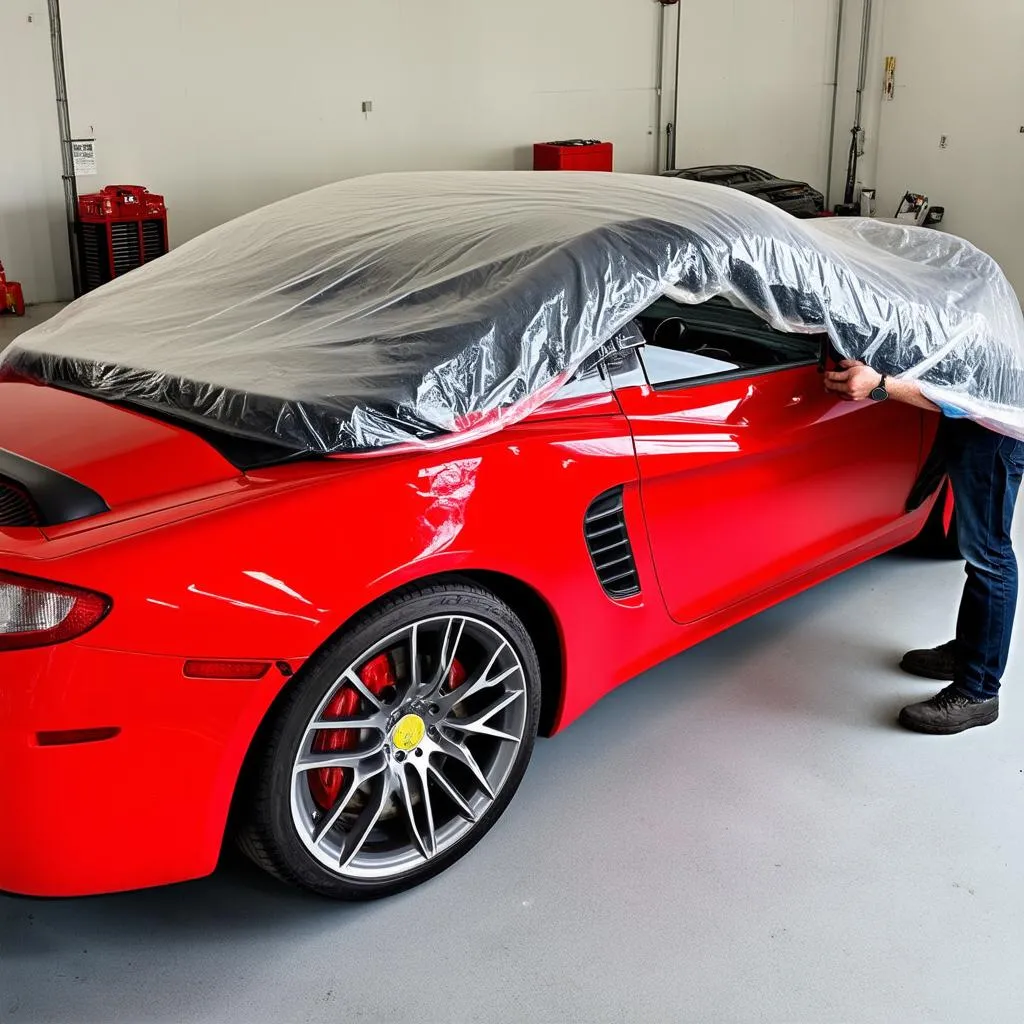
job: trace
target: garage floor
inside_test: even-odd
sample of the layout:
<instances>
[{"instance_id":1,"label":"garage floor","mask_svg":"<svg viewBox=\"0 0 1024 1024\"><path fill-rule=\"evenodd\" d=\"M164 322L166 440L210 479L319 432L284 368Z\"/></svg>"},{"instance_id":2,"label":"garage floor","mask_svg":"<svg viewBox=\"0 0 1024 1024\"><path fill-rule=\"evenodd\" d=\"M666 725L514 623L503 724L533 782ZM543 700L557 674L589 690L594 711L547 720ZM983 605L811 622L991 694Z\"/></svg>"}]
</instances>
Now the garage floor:
<instances>
[{"instance_id":1,"label":"garage floor","mask_svg":"<svg viewBox=\"0 0 1024 1024\"><path fill-rule=\"evenodd\" d=\"M474 852L447 874L411 893L371 905L334 905L284 888L231 856L211 879L155 891L76 901L31 901L0 896L0 1021L185 1021L664 1022L807 1024L978 1021L1017 1024L1024 1019L1024 813L1024 706L1012 661L1003 721L957 737L924 737L900 731L892 723L900 703L929 695L937 686L902 675L891 666L904 647L947 640L961 581L960 566L890 556L866 565L733 629L624 686L557 738L541 742L522 788L503 820ZM60 834L60 804L69 794L54 793L54 838L74 857L74 837Z\"/></svg>"}]
</instances>

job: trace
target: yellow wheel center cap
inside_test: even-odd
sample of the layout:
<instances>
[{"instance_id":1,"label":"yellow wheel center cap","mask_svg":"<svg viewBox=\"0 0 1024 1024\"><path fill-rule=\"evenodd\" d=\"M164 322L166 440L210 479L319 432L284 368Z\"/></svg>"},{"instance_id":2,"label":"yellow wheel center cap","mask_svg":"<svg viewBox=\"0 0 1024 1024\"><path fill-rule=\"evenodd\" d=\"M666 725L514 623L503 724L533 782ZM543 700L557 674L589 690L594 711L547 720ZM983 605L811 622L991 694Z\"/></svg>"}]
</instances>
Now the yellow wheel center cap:
<instances>
[{"instance_id":1,"label":"yellow wheel center cap","mask_svg":"<svg viewBox=\"0 0 1024 1024\"><path fill-rule=\"evenodd\" d=\"M422 741L426 731L425 723L420 716L411 713L404 716L395 726L392 737L393 743L396 748L405 751L410 751L416 748Z\"/></svg>"}]
</instances>

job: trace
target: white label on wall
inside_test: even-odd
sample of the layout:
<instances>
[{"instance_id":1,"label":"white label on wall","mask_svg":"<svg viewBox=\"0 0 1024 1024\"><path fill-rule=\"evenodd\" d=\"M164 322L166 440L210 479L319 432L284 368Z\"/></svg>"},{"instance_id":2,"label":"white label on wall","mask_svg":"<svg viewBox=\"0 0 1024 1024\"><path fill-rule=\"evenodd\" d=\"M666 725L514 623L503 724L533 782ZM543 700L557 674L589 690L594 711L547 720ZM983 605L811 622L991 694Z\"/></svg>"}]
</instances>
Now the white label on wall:
<instances>
[{"instance_id":1,"label":"white label on wall","mask_svg":"<svg viewBox=\"0 0 1024 1024\"><path fill-rule=\"evenodd\" d=\"M95 140L91 139L71 140L74 170L75 176L93 175L97 174L95 146Z\"/></svg>"}]
</instances>

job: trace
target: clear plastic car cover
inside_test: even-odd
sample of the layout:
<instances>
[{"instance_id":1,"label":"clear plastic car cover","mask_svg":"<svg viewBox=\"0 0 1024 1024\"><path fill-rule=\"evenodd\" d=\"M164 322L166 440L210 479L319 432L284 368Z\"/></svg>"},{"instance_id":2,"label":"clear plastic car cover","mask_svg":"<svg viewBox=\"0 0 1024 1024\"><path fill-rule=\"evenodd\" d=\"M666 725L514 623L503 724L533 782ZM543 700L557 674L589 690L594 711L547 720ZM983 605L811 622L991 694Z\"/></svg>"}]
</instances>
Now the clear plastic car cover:
<instances>
[{"instance_id":1,"label":"clear plastic car cover","mask_svg":"<svg viewBox=\"0 0 1024 1024\"><path fill-rule=\"evenodd\" d=\"M890 374L918 378L928 398L1003 432L1024 438L1024 322L1016 296L994 261L965 241L936 231L862 220L801 221L741 192L690 181L618 174L457 172L385 175L348 180L296 196L227 223L82 298L22 338L5 356L4 370L306 453L372 452L404 445L450 445L527 416L648 304L663 294L693 304L722 294L785 331L827 332L839 352Z\"/></svg>"}]
</instances>

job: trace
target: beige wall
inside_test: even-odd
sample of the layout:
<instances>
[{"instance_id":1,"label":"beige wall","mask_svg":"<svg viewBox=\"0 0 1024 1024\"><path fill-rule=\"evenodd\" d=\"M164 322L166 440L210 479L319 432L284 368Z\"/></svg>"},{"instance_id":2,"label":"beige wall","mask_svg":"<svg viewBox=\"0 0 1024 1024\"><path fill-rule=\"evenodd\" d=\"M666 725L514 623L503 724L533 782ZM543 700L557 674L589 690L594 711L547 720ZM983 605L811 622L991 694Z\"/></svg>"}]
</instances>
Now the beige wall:
<instances>
[{"instance_id":1,"label":"beige wall","mask_svg":"<svg viewBox=\"0 0 1024 1024\"><path fill-rule=\"evenodd\" d=\"M880 43L873 68L878 83L870 98L878 118L876 185L883 213L893 213L902 193L908 190L926 193L934 204L946 206L945 229L968 238L999 260L1020 295L1024 295L1024 136L1020 130L1024 122L1024 1L1008 0L886 0L880 11ZM897 56L896 97L891 101L880 100L880 69L885 55ZM948 135L948 149L939 149L942 134Z\"/></svg>"},{"instance_id":2,"label":"beige wall","mask_svg":"<svg viewBox=\"0 0 1024 1024\"><path fill-rule=\"evenodd\" d=\"M528 167L532 140L572 135L600 136L615 142L619 170L650 171L656 167L656 42L660 5L646 0L527 0L507 6L448 0L296 0L284 7L243 0L186 0L141 4L134 0L62 0L73 133L97 138L99 175L78 180L83 191L104 183L140 183L168 196L172 244L273 199L344 176L386 169ZM1024 3L1014 0L878 0L863 121L869 136L860 181L877 188L883 213L911 186L947 207L947 226L994 253L1024 292L1024 134ZM825 186L837 0L683 0L665 11L670 32L682 17L677 164L746 161ZM9 98L0 143L0 256L34 302L66 297L70 291L46 8L40 0L10 0L0 5L0 93ZM861 0L847 0L832 199L841 199L861 14ZM881 60L888 52L899 57L897 98L881 103ZM671 48L662 123L671 116ZM949 149L938 150L939 134L949 135ZM361 113L362 100L373 100L373 113Z\"/></svg>"},{"instance_id":3,"label":"beige wall","mask_svg":"<svg viewBox=\"0 0 1024 1024\"><path fill-rule=\"evenodd\" d=\"M71 283L61 170L61 160L46 2L1 1L0 6L0 95L4 103L0 119L0 257L10 278L22 282L28 303L43 302L70 297Z\"/></svg>"},{"instance_id":4,"label":"beige wall","mask_svg":"<svg viewBox=\"0 0 1024 1024\"><path fill-rule=\"evenodd\" d=\"M838 0L681 0L682 40L680 67L680 109L677 165L736 162L762 166L780 175L807 180L823 189L825 184Z\"/></svg>"},{"instance_id":5,"label":"beige wall","mask_svg":"<svg viewBox=\"0 0 1024 1024\"><path fill-rule=\"evenodd\" d=\"M284 5L241 0L189 0L141 4L136 0L64 0L63 20L73 133L96 135L100 180L142 184L167 196L172 245L246 210L328 181L377 170L529 167L532 141L569 136L597 136L615 142L617 170L648 171L655 166L655 62L658 5L647 0L522 0L507 5L464 0L296 0ZM373 113L362 114L361 101L372 100Z\"/></svg>"}]
</instances>

